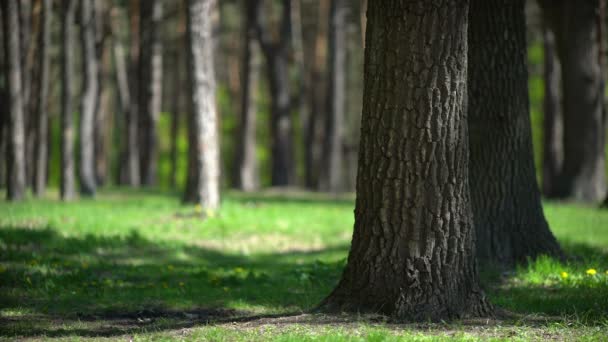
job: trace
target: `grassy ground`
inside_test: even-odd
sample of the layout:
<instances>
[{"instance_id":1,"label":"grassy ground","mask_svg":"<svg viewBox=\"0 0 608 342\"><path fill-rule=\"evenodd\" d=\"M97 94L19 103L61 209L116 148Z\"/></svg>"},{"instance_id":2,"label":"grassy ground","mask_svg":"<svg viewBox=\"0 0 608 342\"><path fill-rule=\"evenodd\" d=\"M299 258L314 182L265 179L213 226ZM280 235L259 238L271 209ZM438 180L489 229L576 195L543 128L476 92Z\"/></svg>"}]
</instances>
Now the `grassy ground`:
<instances>
[{"instance_id":1,"label":"grassy ground","mask_svg":"<svg viewBox=\"0 0 608 342\"><path fill-rule=\"evenodd\" d=\"M151 191L108 190L95 199L66 204L53 200L31 200L20 204L0 203L0 338L25 337L39 339L54 337L72 340L91 337L125 338L133 336L137 340L189 339L196 340L328 340L467 340L486 339L507 340L556 339L600 340L608 335L608 211L573 205L546 203L545 210L550 224L566 251L574 257L567 265L548 259L541 259L510 274L483 273L484 285L492 301L504 311L499 318L442 323L397 324L376 316L328 316L304 313L328 294L339 278L348 251L353 223L353 198L328 198L318 194L227 194L220 213L204 221L199 220L196 207L180 205L178 197Z\"/></svg>"}]
</instances>

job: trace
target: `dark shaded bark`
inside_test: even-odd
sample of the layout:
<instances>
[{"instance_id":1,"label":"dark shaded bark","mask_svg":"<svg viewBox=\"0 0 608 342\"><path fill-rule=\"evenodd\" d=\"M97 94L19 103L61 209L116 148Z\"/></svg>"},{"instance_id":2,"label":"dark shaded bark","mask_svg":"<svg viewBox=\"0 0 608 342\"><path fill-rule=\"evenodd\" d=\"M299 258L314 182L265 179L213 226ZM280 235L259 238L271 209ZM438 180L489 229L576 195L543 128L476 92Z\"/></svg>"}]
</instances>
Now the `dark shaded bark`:
<instances>
[{"instance_id":1,"label":"dark shaded bark","mask_svg":"<svg viewBox=\"0 0 608 342\"><path fill-rule=\"evenodd\" d=\"M184 200L188 202L198 202L205 211L218 209L220 200L219 187L220 176L219 143L217 120L217 110L215 100L214 50L213 27L212 17L217 5L216 0L187 0L187 61L188 67L190 120L189 131L190 136L188 177Z\"/></svg>"},{"instance_id":2,"label":"dark shaded bark","mask_svg":"<svg viewBox=\"0 0 608 342\"><path fill-rule=\"evenodd\" d=\"M605 142L603 77L600 69L598 35L599 0L580 2L559 0L541 2L545 15L556 37L556 44L561 66L562 75L564 155L563 164L559 177L557 193L558 197L590 202L602 200L606 190L605 160L604 149Z\"/></svg>"},{"instance_id":3,"label":"dark shaded bark","mask_svg":"<svg viewBox=\"0 0 608 342\"><path fill-rule=\"evenodd\" d=\"M115 116L115 123L121 135L119 150L119 164L117 170L117 184L121 184L134 185L132 181L138 181L139 177L138 167L138 158L133 158L135 165L131 165L129 155L130 134L129 127L130 106L131 100L126 57L124 51L124 47L116 36L112 41L113 58L114 66L114 75L115 79L118 104L118 112ZM115 12L112 13L113 26L118 25Z\"/></svg>"},{"instance_id":4,"label":"dark shaded bark","mask_svg":"<svg viewBox=\"0 0 608 342\"><path fill-rule=\"evenodd\" d=\"M20 0L18 3L18 15L20 28L19 39L21 66L21 85L23 108L23 114L25 141L25 158L26 186L33 186L35 175L36 158L35 147L37 128L37 113L34 107L35 103L32 93L34 88L35 44L34 40L35 36L34 23L34 7L31 0Z\"/></svg>"},{"instance_id":5,"label":"dark shaded bark","mask_svg":"<svg viewBox=\"0 0 608 342\"><path fill-rule=\"evenodd\" d=\"M158 155L158 145L157 128L162 96L162 47L160 39L160 30L162 23L162 0L147 0L140 2L140 38L138 92L140 159L140 171L141 183L148 186L155 185L157 181Z\"/></svg>"},{"instance_id":6,"label":"dark shaded bark","mask_svg":"<svg viewBox=\"0 0 608 342\"><path fill-rule=\"evenodd\" d=\"M549 198L553 198L557 196L557 190L558 178L563 162L563 120L561 110L560 81L560 68L555 49L555 38L554 34L548 26L545 19L543 27L544 53L544 100L543 107L544 111L543 120L543 164L542 191L545 196Z\"/></svg>"},{"instance_id":7,"label":"dark shaded bark","mask_svg":"<svg viewBox=\"0 0 608 342\"><path fill-rule=\"evenodd\" d=\"M344 157L343 148L344 121L346 98L346 45L347 5L345 0L331 0L330 13L328 60L329 73L327 96L327 109L325 119L323 154L323 176L321 184L322 189L333 192L338 192L344 189L344 178L343 161Z\"/></svg>"},{"instance_id":8,"label":"dark shaded bark","mask_svg":"<svg viewBox=\"0 0 608 342\"><path fill-rule=\"evenodd\" d=\"M295 165L291 108L290 84L288 71L289 63L289 50L291 19L291 0L281 0L281 20L276 39L272 39L270 30L264 22L263 6L257 4L258 13L256 14L258 39L265 59L267 76L270 94L270 109L271 153L272 157L271 166L271 185L276 186L285 186L295 184Z\"/></svg>"},{"instance_id":9,"label":"dark shaded bark","mask_svg":"<svg viewBox=\"0 0 608 342\"><path fill-rule=\"evenodd\" d=\"M111 55L107 45L108 39L112 34L109 20L109 3L101 1L96 1L95 4L96 11L95 22L96 27L95 31L96 37L96 54L98 77L98 83L95 107L94 154L95 162L95 177L97 186L103 186L107 181L109 169L109 157L111 142L111 135L110 131L112 116L110 111L111 93L111 88L109 87Z\"/></svg>"},{"instance_id":10,"label":"dark shaded bark","mask_svg":"<svg viewBox=\"0 0 608 342\"><path fill-rule=\"evenodd\" d=\"M253 191L259 188L259 174L256 149L256 126L257 122L256 117L257 110L256 106L258 79L260 64L259 48L256 36L256 25L258 9L255 7L260 5L259 1L244 0L245 16L243 34L242 76L241 89L241 99L240 118L237 131L237 143L235 155L233 183L236 188L245 191Z\"/></svg>"},{"instance_id":11,"label":"dark shaded bark","mask_svg":"<svg viewBox=\"0 0 608 342\"><path fill-rule=\"evenodd\" d=\"M72 200L75 196L74 155L74 120L72 96L73 88L74 43L74 23L76 8L76 0L62 0L62 7L61 30L61 40L62 44L61 51L62 104L61 115L61 163L60 194L62 200Z\"/></svg>"},{"instance_id":12,"label":"dark shaded bark","mask_svg":"<svg viewBox=\"0 0 608 342\"><path fill-rule=\"evenodd\" d=\"M18 1L14 0L7 0L1 2L2 10L2 18L5 60L5 83L7 86L8 127L7 166L7 199L13 201L22 200L25 195L25 178L26 174L25 165L25 142L24 111L22 87L22 76L19 41L20 37L20 32L18 18Z\"/></svg>"},{"instance_id":13,"label":"dark shaded bark","mask_svg":"<svg viewBox=\"0 0 608 342\"><path fill-rule=\"evenodd\" d=\"M48 136L48 125L49 119L47 106L49 83L49 74L50 60L49 51L51 35L51 27L52 9L51 0L41 0L42 6L40 19L41 23L38 41L38 48L39 92L37 96L37 125L35 163L35 170L34 193L40 197L45 194L47 178Z\"/></svg>"},{"instance_id":14,"label":"dark shaded bark","mask_svg":"<svg viewBox=\"0 0 608 342\"><path fill-rule=\"evenodd\" d=\"M126 181L128 185L135 187L141 185L140 172L139 127L139 114L138 85L139 55L140 35L139 31L140 27L140 0L131 0L129 10L130 29L129 70L129 80L129 110L126 114L125 142L126 170Z\"/></svg>"},{"instance_id":15,"label":"dark shaded bark","mask_svg":"<svg viewBox=\"0 0 608 342\"><path fill-rule=\"evenodd\" d=\"M94 15L95 11L92 0L80 0L80 35L82 48L83 90L81 97L80 110L80 119L79 162L80 193L84 196L94 196L96 191L94 145L95 104L97 100L98 76L97 63L95 45L95 26Z\"/></svg>"},{"instance_id":16,"label":"dark shaded bark","mask_svg":"<svg viewBox=\"0 0 608 342\"><path fill-rule=\"evenodd\" d=\"M561 256L561 251L544 218L534 166L528 96L528 80L526 54L525 0L471 0L469 20L469 66L468 89L470 156L471 197L477 240L477 257L480 262L508 267L543 254Z\"/></svg>"},{"instance_id":17,"label":"dark shaded bark","mask_svg":"<svg viewBox=\"0 0 608 342\"><path fill-rule=\"evenodd\" d=\"M467 122L466 117L467 45L468 1L421 2L369 1L364 74L365 82L353 241L346 268L338 286L322 304L323 309L381 313L407 320L434 320L470 316L484 316L492 311L479 286L474 253L474 232L469 197Z\"/></svg>"}]
</instances>

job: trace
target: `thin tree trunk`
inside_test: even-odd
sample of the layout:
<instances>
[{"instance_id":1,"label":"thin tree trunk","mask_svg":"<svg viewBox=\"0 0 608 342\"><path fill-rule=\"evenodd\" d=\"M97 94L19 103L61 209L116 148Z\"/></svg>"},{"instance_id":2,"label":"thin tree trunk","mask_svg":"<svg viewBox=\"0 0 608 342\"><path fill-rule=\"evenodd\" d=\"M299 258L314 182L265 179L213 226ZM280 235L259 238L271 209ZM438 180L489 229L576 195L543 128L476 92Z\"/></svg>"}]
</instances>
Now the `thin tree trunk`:
<instances>
[{"instance_id":1,"label":"thin tree trunk","mask_svg":"<svg viewBox=\"0 0 608 342\"><path fill-rule=\"evenodd\" d=\"M202 207L205 214L209 210L215 210L219 207L220 197L219 189L220 173L218 122L215 95L214 51L213 26L212 18L217 5L215 0L187 0L187 46L189 89L189 101L191 116L191 124L189 128L191 137L189 149L189 169L188 180L184 198L188 202L198 202Z\"/></svg>"},{"instance_id":2,"label":"thin tree trunk","mask_svg":"<svg viewBox=\"0 0 608 342\"><path fill-rule=\"evenodd\" d=\"M258 6L257 23L258 38L266 61L266 68L270 94L270 109L271 117L270 121L272 162L271 169L271 185L276 186L283 186L292 185L295 180L295 167L292 120L291 115L291 100L289 74L289 47L291 20L291 0L282 0L282 7L281 22L277 39L272 41L270 31L263 22L262 6Z\"/></svg>"},{"instance_id":3,"label":"thin tree trunk","mask_svg":"<svg viewBox=\"0 0 608 342\"><path fill-rule=\"evenodd\" d=\"M563 159L563 120L561 112L560 81L560 68L555 49L555 37L545 21L543 26L544 52L544 99L543 136L543 166L542 189L545 196L552 198L557 195L558 176L562 167Z\"/></svg>"},{"instance_id":4,"label":"thin tree trunk","mask_svg":"<svg viewBox=\"0 0 608 342\"><path fill-rule=\"evenodd\" d=\"M104 185L107 180L109 165L110 136L111 136L110 130L112 117L110 111L111 94L109 85L111 56L107 43L108 38L112 35L110 22L108 22L109 16L109 5L107 2L98 1L94 2L96 11L95 22L96 27L95 31L96 35L96 54L98 78L98 83L95 107L95 119L94 142L95 174L96 184L100 186Z\"/></svg>"},{"instance_id":5,"label":"thin tree trunk","mask_svg":"<svg viewBox=\"0 0 608 342\"><path fill-rule=\"evenodd\" d=\"M181 99L180 91L181 87L181 71L184 66L181 62L181 53L174 53L174 60L175 62L173 80L171 117L170 138L170 161L171 165L169 181L171 187L175 189L177 182L177 170L178 148L179 124L180 126Z\"/></svg>"},{"instance_id":6,"label":"thin tree trunk","mask_svg":"<svg viewBox=\"0 0 608 342\"><path fill-rule=\"evenodd\" d=\"M21 72L21 85L22 93L23 113L25 144L25 158L24 162L25 172L26 186L32 186L35 174L34 169L36 163L35 158L35 147L37 114L33 108L34 103L32 95L32 88L34 77L34 59L35 45L32 38L35 34L33 27L33 23L34 15L33 11L34 7L31 0L20 0L18 3L20 34L19 44L20 48Z\"/></svg>"},{"instance_id":7,"label":"thin tree trunk","mask_svg":"<svg viewBox=\"0 0 608 342\"><path fill-rule=\"evenodd\" d=\"M410 2L389 0L369 2L364 74L365 84L357 185L354 234L347 265L338 286L322 304L321 309L381 313L402 319L424 321L460 317L486 315L492 310L479 286L474 253L474 230L469 198L468 147L466 111L467 51L467 20L468 1Z\"/></svg>"},{"instance_id":8,"label":"thin tree trunk","mask_svg":"<svg viewBox=\"0 0 608 342\"><path fill-rule=\"evenodd\" d=\"M606 189L605 160L604 150L605 146L604 105L604 97L599 56L598 32L599 0L576 2L564 0L543 2L544 10L555 35L558 54L561 62L562 73L564 156L557 192L558 197L590 202L603 200Z\"/></svg>"},{"instance_id":9,"label":"thin tree trunk","mask_svg":"<svg viewBox=\"0 0 608 342\"><path fill-rule=\"evenodd\" d=\"M162 0L147 0L140 3L140 38L139 67L139 94L139 118L140 127L139 131L140 153L140 175L142 184L148 186L155 185L157 180L158 148L157 126L161 108L162 90L162 47L160 39L160 27L162 23Z\"/></svg>"},{"instance_id":10,"label":"thin tree trunk","mask_svg":"<svg viewBox=\"0 0 608 342\"><path fill-rule=\"evenodd\" d=\"M131 102L128 72L127 73L126 59L123 47L118 37L114 37L112 41L113 48L114 66L115 79L120 121L122 124L121 130L122 138L119 155L118 180L117 184L124 184L133 185L132 181L138 179L138 173L133 173L129 172L134 168L130 165L129 152L130 135L129 126L130 106ZM117 20L113 17L113 25L118 25ZM115 116L118 123L118 116ZM136 162L139 159L134 158ZM126 176L131 174L131 177Z\"/></svg>"},{"instance_id":11,"label":"thin tree trunk","mask_svg":"<svg viewBox=\"0 0 608 342\"><path fill-rule=\"evenodd\" d=\"M62 46L61 50L62 98L61 121L61 173L60 190L62 200L72 200L75 196L74 157L74 125L72 95L73 87L74 42L74 23L76 7L76 0L63 0L62 5L61 36Z\"/></svg>"},{"instance_id":12,"label":"thin tree trunk","mask_svg":"<svg viewBox=\"0 0 608 342\"><path fill-rule=\"evenodd\" d=\"M139 127L139 110L138 77L140 60L139 57L140 35L140 0L131 0L129 10L130 28L129 71L129 101L129 110L126 114L126 127L125 131L126 155L126 168L127 184L133 187L137 187L141 184L140 173Z\"/></svg>"},{"instance_id":13,"label":"thin tree trunk","mask_svg":"<svg viewBox=\"0 0 608 342\"><path fill-rule=\"evenodd\" d=\"M345 123L344 119L346 99L346 41L347 5L345 0L332 0L330 9L329 52L328 58L329 76L327 95L327 106L323 152L323 175L322 188L327 191L338 192L344 190L343 149L343 134Z\"/></svg>"},{"instance_id":14,"label":"thin tree trunk","mask_svg":"<svg viewBox=\"0 0 608 342\"><path fill-rule=\"evenodd\" d=\"M95 46L95 19L93 0L81 0L80 3L81 46L82 44L83 90L80 106L80 135L79 150L80 166L79 170L80 182L80 193L85 196L94 196L96 191L94 148L94 138L95 108L98 84L97 64Z\"/></svg>"},{"instance_id":15,"label":"thin tree trunk","mask_svg":"<svg viewBox=\"0 0 608 342\"><path fill-rule=\"evenodd\" d=\"M533 157L531 127L529 111L524 0L471 0L469 22L469 67L468 89L470 156L471 198L477 238L477 256L481 262L510 267L543 254L561 256L559 245L550 231L542 210Z\"/></svg>"},{"instance_id":16,"label":"thin tree trunk","mask_svg":"<svg viewBox=\"0 0 608 342\"><path fill-rule=\"evenodd\" d=\"M22 200L25 195L25 178L26 174L25 170L24 111L22 87L22 76L20 54L19 38L20 33L18 19L18 5L16 0L6 0L1 3L2 6L5 61L5 81L7 85L8 95L7 107L9 111L8 120L7 180L7 198L12 201Z\"/></svg>"},{"instance_id":17,"label":"thin tree trunk","mask_svg":"<svg viewBox=\"0 0 608 342\"><path fill-rule=\"evenodd\" d=\"M52 7L51 0L42 0L41 20L41 24L38 43L39 49L38 55L39 81L39 93L37 97L37 128L36 159L34 191L39 198L45 195L47 176L48 138L48 125L49 119L47 106L49 83L49 72L50 62L49 51L51 35L51 29Z\"/></svg>"},{"instance_id":18,"label":"thin tree trunk","mask_svg":"<svg viewBox=\"0 0 608 342\"><path fill-rule=\"evenodd\" d=\"M256 16L259 10L255 7L260 5L259 1L244 0L244 4L246 17L243 31L243 40L244 44L242 62L242 74L241 105L239 127L237 131L237 149L235 155L234 169L235 169L233 182L236 188L245 191L253 191L259 188L259 176L256 149L256 126L257 122L256 117L257 110L256 106L258 81L260 63L259 48L256 36Z\"/></svg>"}]
</instances>

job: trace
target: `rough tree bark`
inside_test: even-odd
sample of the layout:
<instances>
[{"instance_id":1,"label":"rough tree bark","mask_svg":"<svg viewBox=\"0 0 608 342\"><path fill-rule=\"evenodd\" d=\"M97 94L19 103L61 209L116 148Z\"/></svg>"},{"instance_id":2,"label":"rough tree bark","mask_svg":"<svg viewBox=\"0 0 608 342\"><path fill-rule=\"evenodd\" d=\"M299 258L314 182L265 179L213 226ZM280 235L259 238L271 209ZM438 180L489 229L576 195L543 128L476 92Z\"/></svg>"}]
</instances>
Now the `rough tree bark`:
<instances>
[{"instance_id":1,"label":"rough tree bark","mask_svg":"<svg viewBox=\"0 0 608 342\"><path fill-rule=\"evenodd\" d=\"M2 2L2 18L4 42L5 64L5 81L7 85L7 105L9 113L8 118L7 175L7 198L12 201L22 200L25 195L25 178L26 174L25 165L25 151L24 112L22 86L22 77L20 53L19 38L20 32L18 18L18 7L17 0L7 0Z\"/></svg>"},{"instance_id":2,"label":"rough tree bark","mask_svg":"<svg viewBox=\"0 0 608 342\"><path fill-rule=\"evenodd\" d=\"M62 45L61 50L62 105L61 114L61 163L60 194L62 200L72 200L75 196L74 157L74 125L72 95L73 87L74 44L74 23L76 7L77 4L75 0L63 0L62 5L61 34Z\"/></svg>"},{"instance_id":3,"label":"rough tree bark","mask_svg":"<svg viewBox=\"0 0 608 342\"><path fill-rule=\"evenodd\" d=\"M333 192L338 192L344 189L343 150L343 134L345 123L344 118L345 114L346 94L346 46L347 4L345 0L331 0L330 13L328 60L329 75L327 91L327 108L325 120L323 155L323 175L321 185L322 189Z\"/></svg>"},{"instance_id":4,"label":"rough tree bark","mask_svg":"<svg viewBox=\"0 0 608 342\"><path fill-rule=\"evenodd\" d=\"M94 196L96 191L94 148L94 130L95 108L98 84L97 63L95 47L95 32L94 9L93 0L82 0L80 3L80 23L81 27L80 34L82 48L83 86L83 92L81 97L80 110L80 122L79 161L80 193L84 196Z\"/></svg>"},{"instance_id":5,"label":"rough tree bark","mask_svg":"<svg viewBox=\"0 0 608 342\"><path fill-rule=\"evenodd\" d=\"M543 164L542 191L545 196L549 198L553 198L557 195L556 191L559 173L561 169L563 161L563 120L561 110L560 81L560 68L555 49L555 37L545 20L543 26L544 54L544 102L543 107L544 111L543 124Z\"/></svg>"},{"instance_id":6,"label":"rough tree bark","mask_svg":"<svg viewBox=\"0 0 608 342\"><path fill-rule=\"evenodd\" d=\"M233 182L236 188L245 191L255 191L259 186L259 178L257 157L256 150L256 126L257 122L256 117L257 110L256 105L259 69L260 65L259 48L256 35L256 24L258 11L257 7L260 6L260 2L256 0L245 0L244 5L245 21L243 29L242 83L241 86L241 102L239 126L237 132L237 143L235 156Z\"/></svg>"},{"instance_id":7,"label":"rough tree bark","mask_svg":"<svg viewBox=\"0 0 608 342\"><path fill-rule=\"evenodd\" d=\"M160 28L162 24L162 0L147 0L140 2L140 38L138 90L138 103L139 113L140 171L141 183L148 186L156 184L157 178L158 148L157 125L161 108L162 90L162 47L160 39Z\"/></svg>"},{"instance_id":8,"label":"rough tree bark","mask_svg":"<svg viewBox=\"0 0 608 342\"><path fill-rule=\"evenodd\" d=\"M217 112L215 100L214 49L213 29L212 17L217 5L215 0L187 0L187 55L189 90L190 119L189 132L191 136L189 147L189 168L187 184L184 199L189 202L197 202L202 206L204 213L210 210L216 210L219 206L220 199L219 188L220 175L219 144L217 121Z\"/></svg>"},{"instance_id":9,"label":"rough tree bark","mask_svg":"<svg viewBox=\"0 0 608 342\"><path fill-rule=\"evenodd\" d=\"M528 94L528 83L526 52L525 0L471 0L469 20L469 68L468 89L470 156L471 197L477 240L477 257L480 262L509 267L542 254L561 256L561 252L556 240L552 234L544 217L537 183L533 156Z\"/></svg>"},{"instance_id":10,"label":"rough tree bark","mask_svg":"<svg viewBox=\"0 0 608 342\"><path fill-rule=\"evenodd\" d=\"M47 106L49 83L49 74L50 60L49 51L51 35L51 27L52 9L51 0L42 0L41 16L40 17L41 25L38 40L38 60L39 82L39 92L37 96L37 122L35 170L34 193L40 197L45 194L47 177L48 137L48 123L49 119Z\"/></svg>"},{"instance_id":11,"label":"rough tree bark","mask_svg":"<svg viewBox=\"0 0 608 342\"><path fill-rule=\"evenodd\" d=\"M541 1L546 17L556 37L556 45L562 69L563 118L564 152L563 166L559 176L557 195L559 197L591 202L602 200L606 190L605 159L604 150L605 146L605 130L603 114L604 99L601 70L599 60L598 28L599 0L575 2L565 0Z\"/></svg>"},{"instance_id":12,"label":"rough tree bark","mask_svg":"<svg viewBox=\"0 0 608 342\"><path fill-rule=\"evenodd\" d=\"M292 185L295 180L295 169L292 120L291 113L291 102L289 72L289 48L291 20L291 0L282 0L281 21L276 40L271 38L272 34L270 29L264 24L263 6L257 5L256 23L258 39L266 62L266 70L270 93L270 120L272 165L271 170L271 185L276 186L283 186Z\"/></svg>"},{"instance_id":13,"label":"rough tree bark","mask_svg":"<svg viewBox=\"0 0 608 342\"><path fill-rule=\"evenodd\" d=\"M322 304L321 309L377 312L408 320L432 320L468 316L483 316L490 312L491 308L479 287L474 252L474 231L469 198L468 147L466 109L468 1L459 0L438 2L389 0L391 1L369 1L364 73L365 85L353 240L346 268L338 286Z\"/></svg>"}]
</instances>

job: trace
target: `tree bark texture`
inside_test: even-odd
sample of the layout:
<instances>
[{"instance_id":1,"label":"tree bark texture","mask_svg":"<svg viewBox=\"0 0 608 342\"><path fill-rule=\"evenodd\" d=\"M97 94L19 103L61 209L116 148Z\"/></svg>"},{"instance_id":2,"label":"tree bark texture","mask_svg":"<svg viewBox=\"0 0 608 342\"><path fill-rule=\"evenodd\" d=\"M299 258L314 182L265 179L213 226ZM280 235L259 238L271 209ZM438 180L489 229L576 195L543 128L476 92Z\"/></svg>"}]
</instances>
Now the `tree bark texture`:
<instances>
[{"instance_id":1,"label":"tree bark texture","mask_svg":"<svg viewBox=\"0 0 608 342\"><path fill-rule=\"evenodd\" d=\"M71 200L75 197L74 146L74 120L72 96L73 88L74 43L74 22L77 2L74 0L62 0L61 38L62 43L61 52L62 103L61 116L61 167L60 190L62 200Z\"/></svg>"},{"instance_id":2,"label":"tree bark texture","mask_svg":"<svg viewBox=\"0 0 608 342\"><path fill-rule=\"evenodd\" d=\"M245 191L253 191L259 188L259 174L256 149L256 136L257 92L259 71L260 65L259 46L256 34L256 24L258 9L260 2L256 0L244 0L245 20L243 32L242 80L241 85L241 102L239 126L237 132L237 149L235 154L234 173L234 177L233 182L236 188Z\"/></svg>"},{"instance_id":3,"label":"tree bark texture","mask_svg":"<svg viewBox=\"0 0 608 342\"><path fill-rule=\"evenodd\" d=\"M272 39L271 31L263 22L263 6L258 5L257 24L258 39L266 62L266 70L270 93L271 135L271 152L272 156L271 167L271 185L276 186L283 186L292 185L295 181L295 166L292 119L291 114L291 101L289 71L289 50L291 19L291 0L282 0L281 22L278 31L278 38Z\"/></svg>"},{"instance_id":4,"label":"tree bark texture","mask_svg":"<svg viewBox=\"0 0 608 342\"><path fill-rule=\"evenodd\" d=\"M534 165L529 109L524 0L471 0L469 23L469 76L468 81L471 196L477 239L477 255L479 261L508 267L543 254L561 256L560 249L548 226L543 213Z\"/></svg>"},{"instance_id":5,"label":"tree bark texture","mask_svg":"<svg viewBox=\"0 0 608 342\"><path fill-rule=\"evenodd\" d=\"M139 112L140 170L141 184L149 186L157 183L158 154L158 120L161 108L162 90L162 45L160 39L160 30L162 23L162 0L147 0L140 2L140 37L138 93L139 99Z\"/></svg>"},{"instance_id":6,"label":"tree bark texture","mask_svg":"<svg viewBox=\"0 0 608 342\"><path fill-rule=\"evenodd\" d=\"M365 84L358 171L354 234L347 265L337 287L321 306L325 309L384 313L405 320L435 320L458 317L487 315L491 310L479 286L474 253L474 233L469 196L467 119L466 112L468 1L441 1L369 1L364 74Z\"/></svg>"},{"instance_id":7,"label":"tree bark texture","mask_svg":"<svg viewBox=\"0 0 608 342\"><path fill-rule=\"evenodd\" d=\"M557 192L558 197L591 202L603 200L606 190L605 159L604 151L605 143L603 76L601 74L598 33L599 0L577 2L559 0L542 2L546 15L556 37L556 45L562 69L563 119L563 133L564 153L563 166L560 173Z\"/></svg>"},{"instance_id":8,"label":"tree bark texture","mask_svg":"<svg viewBox=\"0 0 608 342\"><path fill-rule=\"evenodd\" d=\"M563 121L561 109L560 82L560 68L559 61L556 54L555 39L555 35L544 20L543 29L544 51L544 101L543 106L544 110L543 123L543 162L542 185L542 191L545 196L549 198L553 198L557 196L558 177L563 164Z\"/></svg>"},{"instance_id":9,"label":"tree bark texture","mask_svg":"<svg viewBox=\"0 0 608 342\"><path fill-rule=\"evenodd\" d=\"M83 87L83 92L81 96L80 113L79 167L80 185L80 193L85 196L94 196L96 191L94 147L94 138L95 108L98 84L98 75L95 45L95 33L94 8L92 0L82 0L80 3L80 22L81 28L80 33L82 49Z\"/></svg>"},{"instance_id":10,"label":"tree bark texture","mask_svg":"<svg viewBox=\"0 0 608 342\"><path fill-rule=\"evenodd\" d=\"M344 190L343 149L344 122L346 99L346 53L347 5L346 0L332 0L330 7L330 21L328 59L329 75L327 95L327 108L325 120L325 129L323 155L323 176L322 189L332 192L338 192Z\"/></svg>"},{"instance_id":11,"label":"tree bark texture","mask_svg":"<svg viewBox=\"0 0 608 342\"><path fill-rule=\"evenodd\" d=\"M49 49L51 41L51 30L52 8L51 0L42 0L41 16L40 17L41 24L38 39L38 50L39 90L37 97L37 122L35 170L34 192L39 197L44 196L46 188L47 176L48 138L48 125L49 119L47 106L49 89L49 72L50 62Z\"/></svg>"},{"instance_id":12,"label":"tree bark texture","mask_svg":"<svg viewBox=\"0 0 608 342\"><path fill-rule=\"evenodd\" d=\"M191 137L189 149L189 170L193 170L188 175L187 188L185 194L185 200L198 202L206 210L215 210L219 207L220 197L219 191L220 171L218 125L217 111L215 97L214 52L213 26L212 17L217 5L215 0L187 0L187 54L189 89L189 100L191 120L190 131Z\"/></svg>"},{"instance_id":13,"label":"tree bark texture","mask_svg":"<svg viewBox=\"0 0 608 342\"><path fill-rule=\"evenodd\" d=\"M18 20L18 0L7 0L2 2L2 18L4 42L5 64L5 81L7 86L8 130L7 167L7 198L12 201L22 200L25 195L25 189L26 185L25 180L26 173L25 166L25 140L24 111L22 87L22 77L20 51L20 28Z\"/></svg>"}]
</instances>

